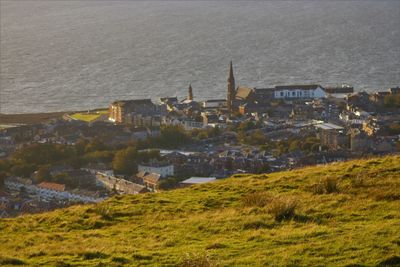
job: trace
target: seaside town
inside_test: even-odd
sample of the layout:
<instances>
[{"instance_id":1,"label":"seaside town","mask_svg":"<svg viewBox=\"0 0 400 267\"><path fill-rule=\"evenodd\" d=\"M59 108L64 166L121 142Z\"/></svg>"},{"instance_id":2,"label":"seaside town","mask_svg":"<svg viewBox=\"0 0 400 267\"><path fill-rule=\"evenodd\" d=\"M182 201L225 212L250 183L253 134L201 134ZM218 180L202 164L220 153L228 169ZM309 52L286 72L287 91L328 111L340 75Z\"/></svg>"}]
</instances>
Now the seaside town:
<instances>
[{"instance_id":1,"label":"seaside town","mask_svg":"<svg viewBox=\"0 0 400 267\"><path fill-rule=\"evenodd\" d=\"M10 123L0 123L0 217L11 217L26 213L37 213L75 204L99 202L115 194L138 194L179 188L209 182L244 173L266 173L318 164L324 164L375 155L393 154L400 152L400 87L378 88L369 93L361 92L349 85L330 87L317 84L295 85L282 85L264 88L236 86L233 66L231 61L228 72L226 99L196 100L196 89L189 84L186 99L168 96L156 100L148 99L119 100L111 102L108 109L99 109L82 112L71 112L50 120L32 124Z\"/></svg>"}]
</instances>

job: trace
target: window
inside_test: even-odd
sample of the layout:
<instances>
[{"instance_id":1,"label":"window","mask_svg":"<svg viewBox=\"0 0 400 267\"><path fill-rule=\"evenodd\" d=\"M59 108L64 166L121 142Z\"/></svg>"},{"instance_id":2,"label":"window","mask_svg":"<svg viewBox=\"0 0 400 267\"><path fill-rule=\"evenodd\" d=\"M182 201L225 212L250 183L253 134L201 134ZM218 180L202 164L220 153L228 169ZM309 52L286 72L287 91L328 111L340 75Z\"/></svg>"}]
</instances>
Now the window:
<instances>
[{"instance_id":1,"label":"window","mask_svg":"<svg viewBox=\"0 0 400 267\"><path fill-rule=\"evenodd\" d=\"M284 92L281 91L280 94L281 98L282 97L284 96Z\"/></svg>"}]
</instances>

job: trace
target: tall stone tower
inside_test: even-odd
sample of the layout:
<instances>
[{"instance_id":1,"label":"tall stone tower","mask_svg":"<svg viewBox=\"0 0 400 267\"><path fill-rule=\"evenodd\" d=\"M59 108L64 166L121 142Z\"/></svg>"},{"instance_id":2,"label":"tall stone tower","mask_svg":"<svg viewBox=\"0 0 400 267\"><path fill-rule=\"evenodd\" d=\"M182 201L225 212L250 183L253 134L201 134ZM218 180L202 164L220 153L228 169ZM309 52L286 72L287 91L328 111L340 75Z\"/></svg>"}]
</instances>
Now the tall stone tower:
<instances>
[{"instance_id":1,"label":"tall stone tower","mask_svg":"<svg viewBox=\"0 0 400 267\"><path fill-rule=\"evenodd\" d=\"M235 97L235 82L233 72L233 67L232 62L231 60L229 67L229 72L227 82L227 107L230 112L234 111L233 110L233 101Z\"/></svg>"},{"instance_id":2,"label":"tall stone tower","mask_svg":"<svg viewBox=\"0 0 400 267\"><path fill-rule=\"evenodd\" d=\"M187 100L192 100L193 102L193 90L191 85L190 83L188 90L188 95Z\"/></svg>"}]
</instances>

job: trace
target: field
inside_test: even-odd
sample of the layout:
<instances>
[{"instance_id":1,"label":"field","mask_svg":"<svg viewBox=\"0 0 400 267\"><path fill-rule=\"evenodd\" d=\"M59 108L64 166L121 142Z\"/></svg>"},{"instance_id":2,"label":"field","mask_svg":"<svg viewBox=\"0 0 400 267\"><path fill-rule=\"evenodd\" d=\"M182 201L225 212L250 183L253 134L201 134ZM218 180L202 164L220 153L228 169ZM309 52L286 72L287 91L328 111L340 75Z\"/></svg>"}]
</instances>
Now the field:
<instances>
[{"instance_id":1,"label":"field","mask_svg":"<svg viewBox=\"0 0 400 267\"><path fill-rule=\"evenodd\" d=\"M101 116L107 114L108 114L108 110L97 110L99 111L85 112L79 112L71 114L70 113L70 117L76 120L79 120L87 122L91 122L97 119Z\"/></svg>"},{"instance_id":2,"label":"field","mask_svg":"<svg viewBox=\"0 0 400 267\"><path fill-rule=\"evenodd\" d=\"M27 215L12 219L1 219L0 224L0 265L65 266L288 266L400 266L400 156L389 156L307 168L284 172L260 175L239 175L213 183L154 194L116 196L100 204L79 206L37 215Z\"/></svg>"},{"instance_id":3,"label":"field","mask_svg":"<svg viewBox=\"0 0 400 267\"><path fill-rule=\"evenodd\" d=\"M64 112L54 112L52 113L44 113L22 114L0 114L0 124L29 124L42 123L52 119L60 118L66 113Z\"/></svg>"}]
</instances>

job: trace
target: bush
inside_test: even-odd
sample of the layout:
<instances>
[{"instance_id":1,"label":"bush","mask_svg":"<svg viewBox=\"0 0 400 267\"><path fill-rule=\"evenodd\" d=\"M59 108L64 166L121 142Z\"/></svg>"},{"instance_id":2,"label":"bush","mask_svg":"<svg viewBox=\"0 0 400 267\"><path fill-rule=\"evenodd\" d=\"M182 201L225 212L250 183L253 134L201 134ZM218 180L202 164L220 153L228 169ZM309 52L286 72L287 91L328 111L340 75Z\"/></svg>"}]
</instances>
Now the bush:
<instances>
[{"instance_id":1,"label":"bush","mask_svg":"<svg viewBox=\"0 0 400 267\"><path fill-rule=\"evenodd\" d=\"M181 263L181 266L184 267L207 267L216 266L216 264L214 264L208 255L203 253L187 253Z\"/></svg>"},{"instance_id":2,"label":"bush","mask_svg":"<svg viewBox=\"0 0 400 267\"><path fill-rule=\"evenodd\" d=\"M295 215L295 210L298 205L298 203L295 199L291 198L278 197L274 199L273 199L268 210L269 213L273 215L276 221L281 221L290 219L294 217Z\"/></svg>"},{"instance_id":3,"label":"bush","mask_svg":"<svg viewBox=\"0 0 400 267\"><path fill-rule=\"evenodd\" d=\"M242 198L242 202L244 206L255 207L253 206L259 207L263 207L267 205L267 204L271 202L272 198L271 194L270 194L266 192L256 192L243 196Z\"/></svg>"}]
</instances>

